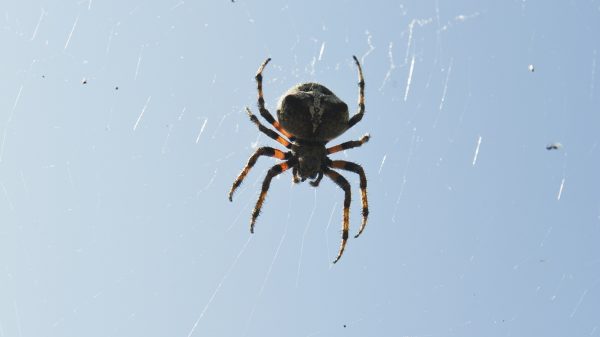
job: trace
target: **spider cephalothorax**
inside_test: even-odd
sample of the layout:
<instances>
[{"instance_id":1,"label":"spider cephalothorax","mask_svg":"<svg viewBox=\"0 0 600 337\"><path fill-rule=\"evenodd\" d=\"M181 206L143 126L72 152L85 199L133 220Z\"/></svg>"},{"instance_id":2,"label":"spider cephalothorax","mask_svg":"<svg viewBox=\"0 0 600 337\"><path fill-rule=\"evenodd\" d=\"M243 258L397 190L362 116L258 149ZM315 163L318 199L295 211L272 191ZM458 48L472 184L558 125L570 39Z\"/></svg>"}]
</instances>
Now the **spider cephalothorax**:
<instances>
[{"instance_id":1,"label":"spider cephalothorax","mask_svg":"<svg viewBox=\"0 0 600 337\"><path fill-rule=\"evenodd\" d=\"M250 158L247 164L234 182L229 194L230 201L234 192L254 165L260 156L271 156L285 161L272 167L268 172L262 184L262 189L252 214L249 231L254 232L254 226L261 209L273 177L291 168L293 173L293 182L298 183L310 179L310 185L317 187L325 174L345 192L342 228L342 240L339 251L334 263L341 258L347 242L349 227L349 210L351 199L350 186L347 180L333 169L341 169L359 174L362 206L362 222L356 238L361 234L365 227L368 215L367 182L363 168L356 163L340 160L329 160L328 155L344 150L360 146L369 140L369 134L356 141L348 141L329 148L325 146L327 142L337 137L361 120L364 114L364 80L359 60L354 56L354 61L358 68L359 84L358 112L350 118L347 105L323 85L316 83L305 83L297 85L288 90L280 99L277 108L277 121L265 107L262 86L262 73L270 58L264 61L256 75L258 94L258 105L260 113L279 133L262 125L256 116L246 107L247 112L252 122L265 134L278 142L290 151L285 152L269 147L260 147Z\"/></svg>"},{"instance_id":2,"label":"spider cephalothorax","mask_svg":"<svg viewBox=\"0 0 600 337\"><path fill-rule=\"evenodd\" d=\"M302 145L298 145L294 144L292 147L292 152L298 159L298 164L293 170L294 180L295 182L304 181L307 179L316 179L318 175L320 179L323 175L323 171L327 166L328 161L326 149L323 144L309 145L306 144Z\"/></svg>"}]
</instances>

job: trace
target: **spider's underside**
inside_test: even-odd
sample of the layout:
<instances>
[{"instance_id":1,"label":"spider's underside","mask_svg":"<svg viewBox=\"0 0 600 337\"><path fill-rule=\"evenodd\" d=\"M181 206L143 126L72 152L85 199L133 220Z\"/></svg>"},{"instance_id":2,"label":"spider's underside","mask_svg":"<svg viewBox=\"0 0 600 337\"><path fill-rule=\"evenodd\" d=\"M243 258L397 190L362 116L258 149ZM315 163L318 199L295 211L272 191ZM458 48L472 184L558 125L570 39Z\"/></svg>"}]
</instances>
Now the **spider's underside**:
<instances>
[{"instance_id":1,"label":"spider's underside","mask_svg":"<svg viewBox=\"0 0 600 337\"><path fill-rule=\"evenodd\" d=\"M326 149L326 143L342 134L361 120L365 112L364 97L364 80L361 66L357 58L352 56L358 69L359 83L358 112L350 118L347 105L323 85L316 83L305 83L294 86L283 95L279 101L277 109L277 121L265 107L262 86L262 73L270 58L266 59L259 68L255 78L257 83L259 112L278 132L264 126L250 110L246 108L251 121L265 134L287 148L287 152L269 147L261 147L256 150L234 182L229 194L230 202L234 193L260 156L274 157L285 161L272 167L268 172L262 184L262 189L251 217L250 230L253 234L256 219L260 212L272 178L291 168L293 175L293 182L298 183L309 178L312 186L317 187L325 174L345 192L344 201L341 244L334 264L341 258L347 242L349 229L349 210L351 199L350 185L346 179L333 169L343 169L358 174L360 179L362 210L362 222L356 238L362 233L366 225L368 215L367 182L363 168L356 163L340 160L330 160L328 155L362 145L370 139L368 134L355 141L349 141Z\"/></svg>"}]
</instances>

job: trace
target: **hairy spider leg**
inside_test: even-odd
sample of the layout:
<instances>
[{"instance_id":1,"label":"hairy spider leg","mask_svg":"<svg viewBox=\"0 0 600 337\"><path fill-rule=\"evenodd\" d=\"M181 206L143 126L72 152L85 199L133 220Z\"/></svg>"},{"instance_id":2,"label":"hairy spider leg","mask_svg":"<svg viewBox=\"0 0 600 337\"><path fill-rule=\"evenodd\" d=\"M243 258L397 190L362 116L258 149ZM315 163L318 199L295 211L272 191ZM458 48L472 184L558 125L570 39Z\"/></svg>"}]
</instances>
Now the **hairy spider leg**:
<instances>
[{"instance_id":1,"label":"hairy spider leg","mask_svg":"<svg viewBox=\"0 0 600 337\"><path fill-rule=\"evenodd\" d=\"M366 134L357 141L348 141L332 147L328 148L327 149L327 154L331 154L345 150L357 147L359 147L365 143L370 139L370 135Z\"/></svg>"},{"instance_id":2,"label":"hairy spider leg","mask_svg":"<svg viewBox=\"0 0 600 337\"><path fill-rule=\"evenodd\" d=\"M365 100L364 91L365 83L361 66L356 56L352 56L358 68L358 74L359 80L358 84L359 88L358 107L359 107L358 112L349 120L348 124L348 128L350 128L360 121L364 115L365 107Z\"/></svg>"},{"instance_id":3,"label":"hairy spider leg","mask_svg":"<svg viewBox=\"0 0 600 337\"><path fill-rule=\"evenodd\" d=\"M243 169L234 182L229 193L229 200L232 201L232 197L236 189L240 186L244 179L251 169L255 164L257 160L260 156L265 156L277 158L282 160L286 160L290 159L292 155L291 152L285 152L269 147L262 147L257 149L254 153L249 159L247 163Z\"/></svg>"},{"instance_id":4,"label":"hairy spider leg","mask_svg":"<svg viewBox=\"0 0 600 337\"><path fill-rule=\"evenodd\" d=\"M293 158L287 161L276 165L271 168L268 172L263 181L262 186L261 192L258 199L254 209L252 215L250 226L250 232L254 234L254 227L256 219L259 215L267 193L272 179L274 177L289 169L297 164L297 159Z\"/></svg>"},{"instance_id":5,"label":"hairy spider leg","mask_svg":"<svg viewBox=\"0 0 600 337\"><path fill-rule=\"evenodd\" d=\"M362 207L362 220L360 228L358 232L355 236L357 239L363 231L365 229L369 212L368 206L367 191L367 181L365 173L362 167L358 164L351 162L341 160L331 161L330 167L344 170L353 172L359 175L360 179L360 184Z\"/></svg>"},{"instance_id":6,"label":"hairy spider leg","mask_svg":"<svg viewBox=\"0 0 600 337\"><path fill-rule=\"evenodd\" d=\"M276 132L262 125L258 119L251 111L247 106L246 110L250 118L251 122L257 125L258 129L265 134L271 138L275 140L290 150L292 147L291 143Z\"/></svg>"},{"instance_id":7,"label":"hairy spider leg","mask_svg":"<svg viewBox=\"0 0 600 337\"><path fill-rule=\"evenodd\" d=\"M346 179L341 175L335 171L334 171L326 167L325 173L328 177L334 181L339 187L343 189L345 193L344 202L343 214L342 233L342 239L338 254L333 263L336 263L341 257L344 251L347 242L349 229L349 211L351 200L351 192L350 185Z\"/></svg>"},{"instance_id":8,"label":"hairy spider leg","mask_svg":"<svg viewBox=\"0 0 600 337\"><path fill-rule=\"evenodd\" d=\"M255 77L257 83L258 97L258 106L261 116L267 120L270 124L291 141L295 141L295 137L282 127L281 126L278 121L276 121L270 112L266 109L263 95L262 82L262 73L264 69L271 59L272 58L267 58L260 66Z\"/></svg>"}]
</instances>

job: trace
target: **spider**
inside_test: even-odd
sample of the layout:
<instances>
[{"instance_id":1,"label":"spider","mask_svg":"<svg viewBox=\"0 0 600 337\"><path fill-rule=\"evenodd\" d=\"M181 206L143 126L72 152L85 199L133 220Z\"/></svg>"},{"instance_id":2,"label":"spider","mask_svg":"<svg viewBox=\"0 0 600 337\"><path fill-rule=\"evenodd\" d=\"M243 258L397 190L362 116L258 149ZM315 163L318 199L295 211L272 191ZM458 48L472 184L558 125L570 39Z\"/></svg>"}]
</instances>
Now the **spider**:
<instances>
[{"instance_id":1,"label":"spider","mask_svg":"<svg viewBox=\"0 0 600 337\"><path fill-rule=\"evenodd\" d=\"M350 119L347 105L323 85L316 83L304 83L294 86L281 96L277 106L277 121L265 107L262 85L262 72L271 59L267 58L260 66L255 77L258 93L258 106L261 116L280 133L264 126L250 110L246 108L250 121L256 125L260 131L287 148L287 152L269 147L261 147L256 150L234 182L229 193L229 201L260 156L273 157L284 161L270 168L263 181L261 192L252 213L249 232L253 233L256 220L259 215L272 179L276 176L291 168L294 184L309 179L312 186L317 187L325 174L345 192L344 200L341 243L338 254L333 263L337 262L342 256L347 242L349 229L349 209L351 201L350 183L333 168L353 172L359 175L362 205L362 222L355 239L365 230L368 214L367 181L363 168L356 163L340 160L330 160L328 155L363 145L371 137L367 134L355 141L348 141L332 147L326 147L327 142L339 136L363 119L365 107L364 88L365 84L361 66L357 58L352 56L358 69L359 86L358 103L358 111Z\"/></svg>"}]
</instances>

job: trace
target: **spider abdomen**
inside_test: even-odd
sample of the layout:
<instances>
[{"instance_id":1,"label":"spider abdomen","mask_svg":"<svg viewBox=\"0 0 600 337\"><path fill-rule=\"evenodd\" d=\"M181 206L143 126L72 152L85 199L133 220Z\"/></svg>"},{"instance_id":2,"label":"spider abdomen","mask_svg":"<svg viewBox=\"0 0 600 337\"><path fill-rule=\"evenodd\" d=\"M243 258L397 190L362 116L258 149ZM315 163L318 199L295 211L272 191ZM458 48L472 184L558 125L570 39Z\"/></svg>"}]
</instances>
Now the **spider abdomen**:
<instances>
[{"instance_id":1,"label":"spider abdomen","mask_svg":"<svg viewBox=\"0 0 600 337\"><path fill-rule=\"evenodd\" d=\"M295 86L290 89L280 98L277 109L277 115L279 122L284 129L292 134L297 138L326 143L330 140L339 136L347 130L349 117L348 106L326 87L317 83L303 83Z\"/></svg>"}]
</instances>

